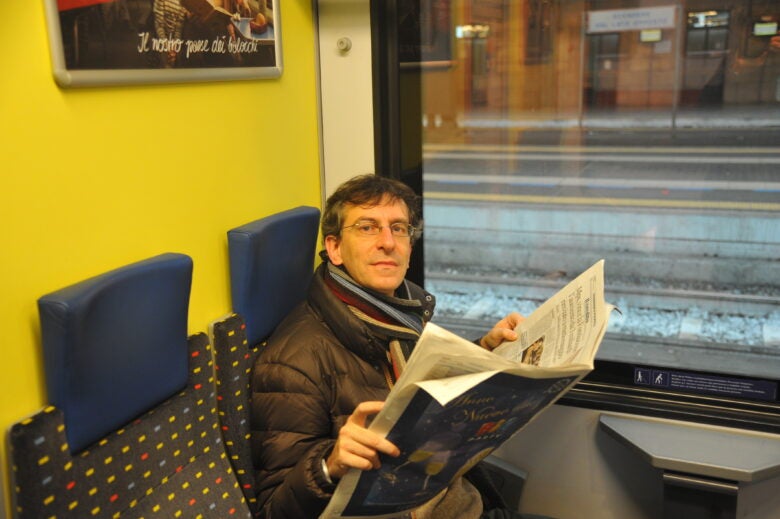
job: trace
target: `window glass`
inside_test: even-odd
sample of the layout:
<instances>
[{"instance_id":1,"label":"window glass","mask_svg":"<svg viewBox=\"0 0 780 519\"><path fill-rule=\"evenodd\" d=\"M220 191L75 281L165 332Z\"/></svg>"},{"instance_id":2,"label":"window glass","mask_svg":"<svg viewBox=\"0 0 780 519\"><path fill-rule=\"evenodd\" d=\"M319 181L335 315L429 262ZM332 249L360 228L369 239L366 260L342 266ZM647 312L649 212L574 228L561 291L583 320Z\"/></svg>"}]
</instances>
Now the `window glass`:
<instances>
[{"instance_id":1,"label":"window glass","mask_svg":"<svg viewBox=\"0 0 780 519\"><path fill-rule=\"evenodd\" d=\"M420 38L401 66L406 75L420 80L422 112L425 283L438 298L436 322L470 338L509 311L532 312L544 299L598 259L605 258L607 299L622 310L614 315L598 358L603 360L777 379L780 368L780 32L780 3L776 1L699 0L695 1L424 0L399 3L418 9Z\"/></svg>"}]
</instances>

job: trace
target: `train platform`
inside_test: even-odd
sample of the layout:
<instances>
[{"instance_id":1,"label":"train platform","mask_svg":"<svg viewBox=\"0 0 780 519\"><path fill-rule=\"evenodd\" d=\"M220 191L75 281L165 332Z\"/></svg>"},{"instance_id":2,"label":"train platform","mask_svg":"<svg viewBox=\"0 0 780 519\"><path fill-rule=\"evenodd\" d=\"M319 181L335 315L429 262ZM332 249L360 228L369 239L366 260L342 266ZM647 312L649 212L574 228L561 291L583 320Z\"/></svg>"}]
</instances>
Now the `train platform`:
<instances>
[{"instance_id":1,"label":"train platform","mask_svg":"<svg viewBox=\"0 0 780 519\"><path fill-rule=\"evenodd\" d=\"M650 108L644 109L633 108L597 109L586 110L581 114L560 114L540 112L527 113L514 117L508 117L504 114L496 114L475 112L469 115L460 116L456 120L458 126L467 129L496 129L500 128L537 129L569 129L576 128L600 130L623 129L669 129L678 128L718 130L769 128L780 128L780 99L776 106L758 105L748 105L717 107L682 107L675 110Z\"/></svg>"}]
</instances>

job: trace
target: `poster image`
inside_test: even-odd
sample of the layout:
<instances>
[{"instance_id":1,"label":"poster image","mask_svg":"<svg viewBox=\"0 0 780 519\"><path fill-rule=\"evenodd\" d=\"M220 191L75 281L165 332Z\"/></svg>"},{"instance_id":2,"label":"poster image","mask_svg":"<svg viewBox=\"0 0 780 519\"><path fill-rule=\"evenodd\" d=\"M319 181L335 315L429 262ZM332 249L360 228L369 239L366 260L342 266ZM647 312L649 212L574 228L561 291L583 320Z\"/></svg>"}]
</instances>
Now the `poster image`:
<instances>
[{"instance_id":1,"label":"poster image","mask_svg":"<svg viewBox=\"0 0 780 519\"><path fill-rule=\"evenodd\" d=\"M226 80L279 77L282 72L280 26L278 0L45 0L46 11L54 78L61 87Z\"/></svg>"}]
</instances>

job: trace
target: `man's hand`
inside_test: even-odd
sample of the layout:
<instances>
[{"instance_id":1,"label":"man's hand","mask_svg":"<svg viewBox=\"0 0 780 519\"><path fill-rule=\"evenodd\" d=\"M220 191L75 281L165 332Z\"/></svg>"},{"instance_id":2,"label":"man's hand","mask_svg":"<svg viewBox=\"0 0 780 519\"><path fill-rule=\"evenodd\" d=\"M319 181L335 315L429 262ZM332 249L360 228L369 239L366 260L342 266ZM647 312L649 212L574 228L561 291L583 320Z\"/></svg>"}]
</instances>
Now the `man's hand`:
<instances>
[{"instance_id":1,"label":"man's hand","mask_svg":"<svg viewBox=\"0 0 780 519\"><path fill-rule=\"evenodd\" d=\"M399 449L393 444L365 427L367 418L378 413L382 408L385 402L370 401L360 403L347 420L346 424L339 430L338 438L331 453L326 461L329 474L334 481L343 477L350 468L356 468L362 470L368 470L380 468L379 456L380 452L395 457L401 454Z\"/></svg>"},{"instance_id":2,"label":"man's hand","mask_svg":"<svg viewBox=\"0 0 780 519\"><path fill-rule=\"evenodd\" d=\"M517 340L518 336L514 329L518 324L524 320L523 316L516 312L512 312L499 321L487 334L480 339L479 344L484 348L491 351L504 342Z\"/></svg>"}]
</instances>

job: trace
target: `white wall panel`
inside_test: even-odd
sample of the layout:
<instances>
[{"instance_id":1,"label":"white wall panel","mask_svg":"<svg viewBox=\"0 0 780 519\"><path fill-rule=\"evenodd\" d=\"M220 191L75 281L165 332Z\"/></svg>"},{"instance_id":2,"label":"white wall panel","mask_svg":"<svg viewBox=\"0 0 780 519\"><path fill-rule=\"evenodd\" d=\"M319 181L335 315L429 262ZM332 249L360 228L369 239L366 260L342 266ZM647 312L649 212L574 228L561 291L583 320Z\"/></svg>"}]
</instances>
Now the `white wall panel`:
<instances>
[{"instance_id":1,"label":"white wall panel","mask_svg":"<svg viewBox=\"0 0 780 519\"><path fill-rule=\"evenodd\" d=\"M343 181L357 174L374 172L374 158L371 43L369 0L318 0L318 18L322 121L322 134L324 182L323 196L327 197ZM350 50L340 50L338 44L341 38L348 38L351 43Z\"/></svg>"}]
</instances>

